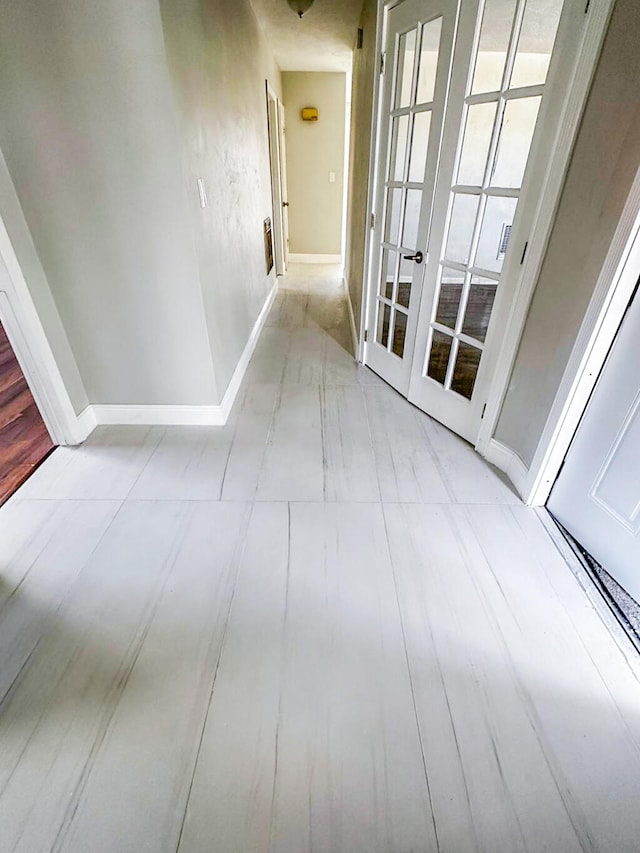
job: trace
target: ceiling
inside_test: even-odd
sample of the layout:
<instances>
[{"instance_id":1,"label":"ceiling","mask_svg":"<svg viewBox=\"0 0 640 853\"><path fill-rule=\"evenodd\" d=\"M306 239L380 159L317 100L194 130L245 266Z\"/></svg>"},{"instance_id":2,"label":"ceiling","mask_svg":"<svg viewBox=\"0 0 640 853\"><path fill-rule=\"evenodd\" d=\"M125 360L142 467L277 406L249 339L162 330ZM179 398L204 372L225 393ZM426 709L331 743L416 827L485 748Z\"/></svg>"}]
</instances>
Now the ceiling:
<instances>
[{"instance_id":1,"label":"ceiling","mask_svg":"<svg viewBox=\"0 0 640 853\"><path fill-rule=\"evenodd\" d=\"M283 71L350 71L352 57L363 0L315 0L314 4L301 20L284 0L251 0L254 10L264 29L277 62Z\"/></svg>"}]
</instances>

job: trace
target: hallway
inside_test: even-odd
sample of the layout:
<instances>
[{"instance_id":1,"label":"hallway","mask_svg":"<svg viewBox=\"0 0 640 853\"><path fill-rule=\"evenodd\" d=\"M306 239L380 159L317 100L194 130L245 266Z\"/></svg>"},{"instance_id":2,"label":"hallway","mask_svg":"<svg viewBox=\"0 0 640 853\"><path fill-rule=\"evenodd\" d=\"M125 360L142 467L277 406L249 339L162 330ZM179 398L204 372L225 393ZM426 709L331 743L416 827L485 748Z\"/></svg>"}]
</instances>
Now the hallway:
<instances>
[{"instance_id":1,"label":"hallway","mask_svg":"<svg viewBox=\"0 0 640 853\"><path fill-rule=\"evenodd\" d=\"M274 305L228 424L224 428L101 427L79 449L58 448L0 511L0 853L207 853L330 851L334 853L637 851L640 834L640 668L630 645L610 631L534 511L521 505L510 488L470 447L414 408L351 357L348 317L340 279L319 267L292 267Z\"/></svg>"}]
</instances>

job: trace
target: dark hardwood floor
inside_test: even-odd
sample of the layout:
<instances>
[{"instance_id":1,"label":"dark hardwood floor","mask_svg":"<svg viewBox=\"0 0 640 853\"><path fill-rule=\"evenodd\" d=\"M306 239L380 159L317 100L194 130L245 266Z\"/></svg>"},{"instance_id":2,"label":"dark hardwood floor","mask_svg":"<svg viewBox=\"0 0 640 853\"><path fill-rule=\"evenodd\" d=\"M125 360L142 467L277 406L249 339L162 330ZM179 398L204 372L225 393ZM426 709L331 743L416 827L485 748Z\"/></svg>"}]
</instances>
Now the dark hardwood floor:
<instances>
[{"instance_id":1,"label":"dark hardwood floor","mask_svg":"<svg viewBox=\"0 0 640 853\"><path fill-rule=\"evenodd\" d=\"M0 323L0 503L4 502L30 474L53 448L53 444L3 328Z\"/></svg>"}]
</instances>

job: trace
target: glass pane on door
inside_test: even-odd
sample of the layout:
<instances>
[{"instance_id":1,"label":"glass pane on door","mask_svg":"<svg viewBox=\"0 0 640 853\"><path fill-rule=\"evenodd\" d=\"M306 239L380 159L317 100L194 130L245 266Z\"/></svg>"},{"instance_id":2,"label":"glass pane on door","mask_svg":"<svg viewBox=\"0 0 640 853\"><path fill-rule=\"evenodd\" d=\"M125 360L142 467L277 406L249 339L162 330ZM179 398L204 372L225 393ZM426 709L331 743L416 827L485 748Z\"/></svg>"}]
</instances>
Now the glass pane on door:
<instances>
[{"instance_id":1,"label":"glass pane on door","mask_svg":"<svg viewBox=\"0 0 640 853\"><path fill-rule=\"evenodd\" d=\"M465 310L464 320L462 326L462 333L478 340L484 343L497 289L497 281L472 275Z\"/></svg>"},{"instance_id":2,"label":"glass pane on door","mask_svg":"<svg viewBox=\"0 0 640 853\"><path fill-rule=\"evenodd\" d=\"M410 105L413 80L414 63L416 46L417 30L414 29L409 32L401 35L399 44L397 74L395 108L401 108L406 107Z\"/></svg>"},{"instance_id":3,"label":"glass pane on door","mask_svg":"<svg viewBox=\"0 0 640 853\"><path fill-rule=\"evenodd\" d=\"M426 111L415 114L412 136L412 144L408 180L412 182L422 183L424 181L427 156L428 144L431 121L431 111Z\"/></svg>"},{"instance_id":4,"label":"glass pane on door","mask_svg":"<svg viewBox=\"0 0 640 853\"><path fill-rule=\"evenodd\" d=\"M449 260L467 264L470 259L471 245L476 219L479 203L481 196L456 193L453 200L449 231L445 251L445 257Z\"/></svg>"},{"instance_id":5,"label":"glass pane on door","mask_svg":"<svg viewBox=\"0 0 640 853\"><path fill-rule=\"evenodd\" d=\"M528 0L525 8L510 85L513 88L542 84L546 81L547 74L564 0Z\"/></svg>"},{"instance_id":6,"label":"glass pane on door","mask_svg":"<svg viewBox=\"0 0 640 853\"><path fill-rule=\"evenodd\" d=\"M422 38L416 100L417 105L433 101L434 95L436 74L442 25L442 19L438 18L424 25L422 32Z\"/></svg>"},{"instance_id":7,"label":"glass pane on door","mask_svg":"<svg viewBox=\"0 0 640 853\"><path fill-rule=\"evenodd\" d=\"M542 97L534 97L514 99L506 103L500 136L496 162L491 180L491 185L507 188L519 188L522 183Z\"/></svg>"},{"instance_id":8,"label":"glass pane on door","mask_svg":"<svg viewBox=\"0 0 640 853\"><path fill-rule=\"evenodd\" d=\"M501 86L516 8L516 0L488 0L485 4L471 92L473 94L497 91Z\"/></svg>"},{"instance_id":9,"label":"glass pane on door","mask_svg":"<svg viewBox=\"0 0 640 853\"><path fill-rule=\"evenodd\" d=\"M451 390L460 394L467 399L471 399L481 357L481 350L464 342L459 342L454 370L451 382Z\"/></svg>"},{"instance_id":10,"label":"glass pane on door","mask_svg":"<svg viewBox=\"0 0 640 853\"><path fill-rule=\"evenodd\" d=\"M493 102L472 105L468 108L464 136L463 146L458 169L457 184L482 186L487 162L487 158L495 121L497 104Z\"/></svg>"},{"instance_id":11,"label":"glass pane on door","mask_svg":"<svg viewBox=\"0 0 640 853\"><path fill-rule=\"evenodd\" d=\"M508 247L512 225L518 200L517 198L492 196L487 199L483 216L475 262L475 266L485 270L499 272L502 268Z\"/></svg>"},{"instance_id":12,"label":"glass pane on door","mask_svg":"<svg viewBox=\"0 0 640 853\"><path fill-rule=\"evenodd\" d=\"M441 325L447 326L453 330L456 328L456 323L463 291L465 276L463 272L445 267L442 271L440 290L436 309L435 322Z\"/></svg>"}]
</instances>

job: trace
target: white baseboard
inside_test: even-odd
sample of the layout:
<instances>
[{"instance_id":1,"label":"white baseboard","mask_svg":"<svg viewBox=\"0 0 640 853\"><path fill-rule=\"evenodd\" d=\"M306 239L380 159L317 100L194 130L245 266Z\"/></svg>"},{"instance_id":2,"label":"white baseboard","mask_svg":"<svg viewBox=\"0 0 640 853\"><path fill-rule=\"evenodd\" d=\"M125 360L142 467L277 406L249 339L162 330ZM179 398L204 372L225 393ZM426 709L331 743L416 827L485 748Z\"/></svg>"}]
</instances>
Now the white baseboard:
<instances>
[{"instance_id":1,"label":"white baseboard","mask_svg":"<svg viewBox=\"0 0 640 853\"><path fill-rule=\"evenodd\" d=\"M348 309L349 321L352 339L354 357L357 359L358 355L359 343L352 303L347 281L344 277L343 282Z\"/></svg>"},{"instance_id":2,"label":"white baseboard","mask_svg":"<svg viewBox=\"0 0 640 853\"><path fill-rule=\"evenodd\" d=\"M339 254L311 254L289 253L288 260L291 263L323 264L338 264L342 263L342 256Z\"/></svg>"},{"instance_id":3,"label":"white baseboard","mask_svg":"<svg viewBox=\"0 0 640 853\"><path fill-rule=\"evenodd\" d=\"M260 312L221 402L219 405L104 405L96 404L88 406L78 417L78 427L79 443L87 438L97 425L127 425L166 426L171 425L186 426L193 425L221 426L226 423L277 292L278 286L276 282L270 292Z\"/></svg>"},{"instance_id":4,"label":"white baseboard","mask_svg":"<svg viewBox=\"0 0 640 853\"><path fill-rule=\"evenodd\" d=\"M95 411L95 407L89 405L77 416L76 427L73 444L81 444L93 431L96 427L98 423Z\"/></svg>"},{"instance_id":5,"label":"white baseboard","mask_svg":"<svg viewBox=\"0 0 640 853\"><path fill-rule=\"evenodd\" d=\"M516 489L520 496L526 499L526 493L529 470L519 455L513 450L495 439L490 440L485 457L489 462L505 473Z\"/></svg>"}]
</instances>

